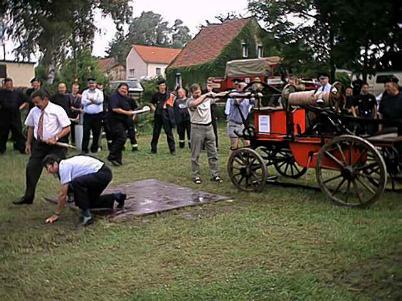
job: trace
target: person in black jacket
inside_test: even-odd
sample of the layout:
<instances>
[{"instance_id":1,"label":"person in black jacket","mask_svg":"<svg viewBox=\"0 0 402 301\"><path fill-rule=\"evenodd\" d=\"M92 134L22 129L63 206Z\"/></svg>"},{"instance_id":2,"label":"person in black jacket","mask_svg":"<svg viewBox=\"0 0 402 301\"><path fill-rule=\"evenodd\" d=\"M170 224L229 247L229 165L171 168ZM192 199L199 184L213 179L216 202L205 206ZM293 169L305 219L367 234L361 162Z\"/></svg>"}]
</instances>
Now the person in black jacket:
<instances>
[{"instance_id":1,"label":"person in black jacket","mask_svg":"<svg viewBox=\"0 0 402 301\"><path fill-rule=\"evenodd\" d=\"M25 138L22 132L22 126L20 108L27 102L27 98L20 92L14 89L13 84L13 80L10 78L6 78L3 83L4 87L0 92L0 155L6 151L6 144L9 136L10 130L15 143L14 148L21 153L25 153Z\"/></svg>"},{"instance_id":2,"label":"person in black jacket","mask_svg":"<svg viewBox=\"0 0 402 301\"><path fill-rule=\"evenodd\" d=\"M154 111L154 119L153 134L151 144L151 152L157 154L157 146L162 126L166 134L168 146L171 154L174 155L175 153L175 143L173 134L172 129L175 125L173 106L174 101L174 97L167 89L166 83L162 80L158 81L158 92L153 95L150 105L152 110Z\"/></svg>"},{"instance_id":3,"label":"person in black jacket","mask_svg":"<svg viewBox=\"0 0 402 301\"><path fill-rule=\"evenodd\" d=\"M122 165L122 151L127 138L127 132L129 120L132 119L134 114L130 107L128 95L128 85L125 83L121 83L118 87L116 92L111 95L109 104L108 113L108 125L110 129L111 133L112 141L109 150L110 152L107 159L115 166Z\"/></svg>"},{"instance_id":4,"label":"person in black jacket","mask_svg":"<svg viewBox=\"0 0 402 301\"><path fill-rule=\"evenodd\" d=\"M61 82L58 85L58 92L51 97L50 100L53 103L62 107L71 121L72 116L71 103L73 102L71 94L67 94L67 87L65 83ZM61 142L68 143L69 141L69 134L64 137L63 138Z\"/></svg>"},{"instance_id":5,"label":"person in black jacket","mask_svg":"<svg viewBox=\"0 0 402 301\"><path fill-rule=\"evenodd\" d=\"M133 152L138 151L138 143L136 137L136 129L135 125L134 118L130 118L132 119L129 119L128 124L127 136L130 140L130 142L132 147L131 151L132 149ZM136 101L132 98L129 97L130 109L132 110L136 110L138 109L138 105Z\"/></svg>"},{"instance_id":6,"label":"person in black jacket","mask_svg":"<svg viewBox=\"0 0 402 301\"><path fill-rule=\"evenodd\" d=\"M30 111L34 106L33 101L32 103L31 95L35 92L41 89L42 83L38 78L34 78L30 81L31 85L31 88L28 88L25 93L27 94L25 95L29 98L29 102L26 105L27 108L28 106L28 111Z\"/></svg>"}]
</instances>

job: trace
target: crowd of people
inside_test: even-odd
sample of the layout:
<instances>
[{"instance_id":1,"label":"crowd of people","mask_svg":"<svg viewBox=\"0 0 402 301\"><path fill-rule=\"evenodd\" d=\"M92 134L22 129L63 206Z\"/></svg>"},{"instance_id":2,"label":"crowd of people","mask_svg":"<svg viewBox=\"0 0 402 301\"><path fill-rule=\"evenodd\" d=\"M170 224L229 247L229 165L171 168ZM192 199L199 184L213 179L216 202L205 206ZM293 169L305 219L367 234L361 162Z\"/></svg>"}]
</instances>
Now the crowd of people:
<instances>
[{"instance_id":1,"label":"crowd of people","mask_svg":"<svg viewBox=\"0 0 402 301\"><path fill-rule=\"evenodd\" d=\"M24 93L14 88L12 79L6 78L0 91L0 153L4 153L11 131L14 149L30 156L26 168L26 186L24 195L13 203L17 205L33 203L36 188L43 166L51 173L58 174L62 185L59 195L59 206L54 214L45 221L51 223L56 221L66 201L69 190L73 191L77 206L82 209L82 219L85 226L93 221L89 209L95 207L113 208L115 201L120 208L124 205L125 195L120 193L100 197L102 192L111 180L111 170L100 160L85 155L89 153L97 153L101 146L101 133L105 132L109 152L108 159L113 166L123 165L123 151L128 137L134 151L138 150L134 121L138 107L134 100L128 96L129 88L126 83L121 83L111 95L106 95L103 90L103 86L93 78L88 79L88 87L81 92L79 85L74 83L68 93L66 83L59 83L55 94L51 96L41 87L41 82L35 78L31 81L32 87ZM217 93L213 92L213 83L208 81L204 93L199 84L190 85L189 96L184 88L179 88L175 91L169 91L164 80L160 80L156 91L149 104L154 114L153 130L150 145L151 153L158 154L158 143L162 128L165 132L170 153L175 156L176 148L173 130L177 128L180 148L186 148L186 137L188 146L191 150L191 167L192 181L196 184L202 184L199 161L202 150L206 150L212 182L222 183L222 179L219 174L218 157L218 140L216 118L214 111L217 101L226 100L225 113L227 120L227 134L230 139L230 151L240 148L240 137L247 125L252 107L256 105L256 99L240 96L248 84L236 80L234 90ZM358 91L352 87L346 87L342 103L339 109L341 114L372 120L378 118L394 121L402 121L402 98L398 84L394 78L390 78L385 85L384 91L378 101L370 92L368 84L362 82ZM83 130L81 144L82 154L66 160L67 146L76 142L75 124L82 123ZM320 95L331 92L332 88L327 74L319 74L320 87L315 91L317 106L324 102ZM21 112L25 109L29 111L25 120L26 133L23 132ZM367 122L367 127L358 129L364 132L373 133L376 129ZM402 127L398 127L398 133L402 136ZM248 146L250 141L244 140L243 145Z\"/></svg>"},{"instance_id":2,"label":"crowd of people","mask_svg":"<svg viewBox=\"0 0 402 301\"><path fill-rule=\"evenodd\" d=\"M351 86L346 86L342 92L338 108L338 113L345 116L352 116L357 119L350 122L349 129L357 135L372 135L380 131L382 132L388 128L393 129L398 128L399 135L402 131L402 97L398 83L398 79L394 77L389 77L384 84L384 91L380 95L376 96L370 92L370 88L368 83L361 80L354 81ZM329 82L329 75L324 73L319 78L321 87L317 91L331 91L332 86ZM378 120L378 122L372 122L372 120Z\"/></svg>"}]
</instances>

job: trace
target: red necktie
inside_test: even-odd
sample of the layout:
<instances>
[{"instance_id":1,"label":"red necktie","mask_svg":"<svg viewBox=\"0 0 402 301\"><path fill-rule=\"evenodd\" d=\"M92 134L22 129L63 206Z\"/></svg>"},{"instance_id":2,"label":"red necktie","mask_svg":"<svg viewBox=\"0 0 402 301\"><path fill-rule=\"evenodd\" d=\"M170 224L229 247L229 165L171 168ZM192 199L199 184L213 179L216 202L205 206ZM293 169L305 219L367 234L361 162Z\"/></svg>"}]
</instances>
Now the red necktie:
<instances>
[{"instance_id":1,"label":"red necktie","mask_svg":"<svg viewBox=\"0 0 402 301\"><path fill-rule=\"evenodd\" d=\"M43 140L43 126L44 112L46 111L42 110L39 120L38 125L37 132L37 136L38 140Z\"/></svg>"}]
</instances>

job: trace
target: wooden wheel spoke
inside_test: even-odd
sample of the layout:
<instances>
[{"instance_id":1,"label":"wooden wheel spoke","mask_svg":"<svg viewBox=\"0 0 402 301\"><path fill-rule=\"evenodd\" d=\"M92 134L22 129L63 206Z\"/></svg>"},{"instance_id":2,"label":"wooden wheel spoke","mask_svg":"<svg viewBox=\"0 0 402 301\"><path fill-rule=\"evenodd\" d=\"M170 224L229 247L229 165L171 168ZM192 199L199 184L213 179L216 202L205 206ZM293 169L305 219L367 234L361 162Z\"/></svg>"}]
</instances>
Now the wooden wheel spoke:
<instances>
[{"instance_id":1,"label":"wooden wheel spoke","mask_svg":"<svg viewBox=\"0 0 402 301\"><path fill-rule=\"evenodd\" d=\"M262 166L258 164L254 164L253 166L252 164L251 171L255 171L261 169Z\"/></svg>"},{"instance_id":2,"label":"wooden wheel spoke","mask_svg":"<svg viewBox=\"0 0 402 301\"><path fill-rule=\"evenodd\" d=\"M360 167L355 168L359 171L365 171L371 168L378 166L378 163L377 162L374 162L367 164ZM375 171L380 169L380 167L377 167L377 169L373 169L370 171Z\"/></svg>"},{"instance_id":3,"label":"wooden wheel spoke","mask_svg":"<svg viewBox=\"0 0 402 301\"><path fill-rule=\"evenodd\" d=\"M356 177L357 181L370 192L373 194L377 193L368 185L368 184L363 181L358 177Z\"/></svg>"},{"instance_id":4,"label":"wooden wheel spoke","mask_svg":"<svg viewBox=\"0 0 402 301\"><path fill-rule=\"evenodd\" d=\"M340 178L341 176L342 178L342 174L340 174L336 176L325 180L326 181L323 181L324 184L328 184L327 183Z\"/></svg>"},{"instance_id":5,"label":"wooden wheel spoke","mask_svg":"<svg viewBox=\"0 0 402 301\"><path fill-rule=\"evenodd\" d=\"M358 176L363 177L367 179L371 182L373 182L375 186L379 186L380 182L380 179L372 177L372 176L362 173L363 174L359 174Z\"/></svg>"},{"instance_id":6,"label":"wooden wheel spoke","mask_svg":"<svg viewBox=\"0 0 402 301\"><path fill-rule=\"evenodd\" d=\"M334 196L339 190L344 183L345 183L346 179L344 178L343 177L342 181L341 181L333 192L332 195Z\"/></svg>"},{"instance_id":7,"label":"wooden wheel spoke","mask_svg":"<svg viewBox=\"0 0 402 301\"><path fill-rule=\"evenodd\" d=\"M345 194L346 194L345 197L345 203L348 203L348 201L350 193L351 181L348 181L347 188Z\"/></svg>"},{"instance_id":8,"label":"wooden wheel spoke","mask_svg":"<svg viewBox=\"0 0 402 301\"><path fill-rule=\"evenodd\" d=\"M290 164L290 167L291 175L294 176L294 164Z\"/></svg>"},{"instance_id":9,"label":"wooden wheel spoke","mask_svg":"<svg viewBox=\"0 0 402 301\"><path fill-rule=\"evenodd\" d=\"M320 187L334 203L342 206L363 208L369 206L379 199L385 188L387 179L385 172L386 166L379 149L363 138L352 135L342 135L344 136L335 137L324 145L319 152L316 167L317 182L319 183ZM326 169L332 169L331 173L326 174L322 171Z\"/></svg>"},{"instance_id":10,"label":"wooden wheel spoke","mask_svg":"<svg viewBox=\"0 0 402 301\"><path fill-rule=\"evenodd\" d=\"M344 167L344 164L332 154L328 151L325 151L325 154L333 161L339 165L339 166Z\"/></svg>"},{"instance_id":11,"label":"wooden wheel spoke","mask_svg":"<svg viewBox=\"0 0 402 301\"><path fill-rule=\"evenodd\" d=\"M367 158L370 159L375 160L375 158L374 154L367 152Z\"/></svg>"},{"instance_id":12,"label":"wooden wheel spoke","mask_svg":"<svg viewBox=\"0 0 402 301\"><path fill-rule=\"evenodd\" d=\"M237 177L237 176L241 175L241 172L237 172L239 173L233 173L232 175L233 177Z\"/></svg>"},{"instance_id":13,"label":"wooden wheel spoke","mask_svg":"<svg viewBox=\"0 0 402 301\"><path fill-rule=\"evenodd\" d=\"M253 163L255 163L257 159L257 157L253 157L253 159L252 157L249 163L249 164L254 165Z\"/></svg>"},{"instance_id":14,"label":"wooden wheel spoke","mask_svg":"<svg viewBox=\"0 0 402 301\"><path fill-rule=\"evenodd\" d=\"M250 162L250 156L247 154L243 154L244 161L247 166Z\"/></svg>"},{"instance_id":15,"label":"wooden wheel spoke","mask_svg":"<svg viewBox=\"0 0 402 301\"><path fill-rule=\"evenodd\" d=\"M340 145L338 144L340 143L336 143L336 145L340 154L341 154L342 158L342 159L345 165L347 162L346 157Z\"/></svg>"},{"instance_id":16,"label":"wooden wheel spoke","mask_svg":"<svg viewBox=\"0 0 402 301\"><path fill-rule=\"evenodd\" d=\"M245 165L245 163L243 159L239 157L234 157L233 161L241 165Z\"/></svg>"},{"instance_id":17,"label":"wooden wheel spoke","mask_svg":"<svg viewBox=\"0 0 402 301\"><path fill-rule=\"evenodd\" d=\"M242 174L240 179L237 183L240 185L243 181L245 178L246 177Z\"/></svg>"},{"instance_id":18,"label":"wooden wheel spoke","mask_svg":"<svg viewBox=\"0 0 402 301\"><path fill-rule=\"evenodd\" d=\"M286 162L287 164L285 168L284 172L286 175L290 164Z\"/></svg>"},{"instance_id":19,"label":"wooden wheel spoke","mask_svg":"<svg viewBox=\"0 0 402 301\"><path fill-rule=\"evenodd\" d=\"M257 173L253 172L252 173L252 174L256 181L259 183L261 182L260 179L260 177Z\"/></svg>"},{"instance_id":20,"label":"wooden wheel spoke","mask_svg":"<svg viewBox=\"0 0 402 301\"><path fill-rule=\"evenodd\" d=\"M361 205L362 204L363 204L364 201L362 199L361 193L360 193L357 185L355 181L353 180L352 179L353 188L358 199Z\"/></svg>"},{"instance_id":21,"label":"wooden wheel spoke","mask_svg":"<svg viewBox=\"0 0 402 301\"><path fill-rule=\"evenodd\" d=\"M282 166L283 166L287 163L285 160L284 162L280 162L282 163L278 165L278 168L282 168Z\"/></svg>"},{"instance_id":22,"label":"wooden wheel spoke","mask_svg":"<svg viewBox=\"0 0 402 301\"><path fill-rule=\"evenodd\" d=\"M353 150L354 142L353 140L350 144L349 151L349 165L352 165L353 159Z\"/></svg>"}]
</instances>

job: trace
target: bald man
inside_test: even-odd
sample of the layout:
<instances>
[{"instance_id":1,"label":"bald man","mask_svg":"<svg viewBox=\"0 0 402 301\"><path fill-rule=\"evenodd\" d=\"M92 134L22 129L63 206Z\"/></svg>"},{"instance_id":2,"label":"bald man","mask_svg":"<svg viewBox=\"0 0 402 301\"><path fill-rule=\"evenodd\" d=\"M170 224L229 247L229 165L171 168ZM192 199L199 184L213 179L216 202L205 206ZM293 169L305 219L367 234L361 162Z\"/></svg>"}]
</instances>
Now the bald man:
<instances>
[{"instance_id":1,"label":"bald man","mask_svg":"<svg viewBox=\"0 0 402 301\"><path fill-rule=\"evenodd\" d=\"M71 94L67 94L67 87L65 83L61 81L58 85L58 92L50 98L51 102L62 107L69 117L70 117L72 113L71 110L71 103L73 102ZM59 141L61 142L68 143L69 139L69 134L68 134Z\"/></svg>"},{"instance_id":2,"label":"bald man","mask_svg":"<svg viewBox=\"0 0 402 301\"><path fill-rule=\"evenodd\" d=\"M50 98L50 100L51 102L60 106L64 109L67 114L69 114L70 108L70 95L67 94L67 88L65 83L61 82L58 85L58 92Z\"/></svg>"}]
</instances>

